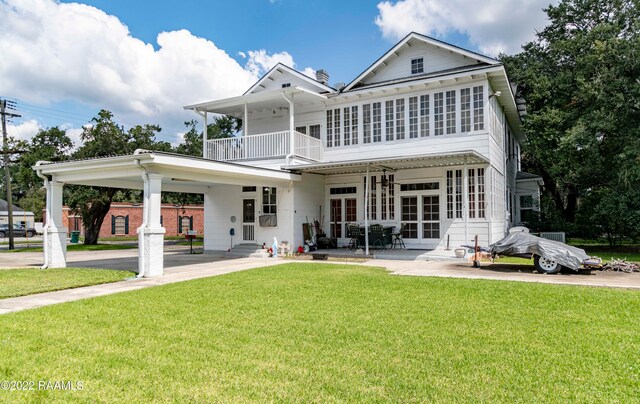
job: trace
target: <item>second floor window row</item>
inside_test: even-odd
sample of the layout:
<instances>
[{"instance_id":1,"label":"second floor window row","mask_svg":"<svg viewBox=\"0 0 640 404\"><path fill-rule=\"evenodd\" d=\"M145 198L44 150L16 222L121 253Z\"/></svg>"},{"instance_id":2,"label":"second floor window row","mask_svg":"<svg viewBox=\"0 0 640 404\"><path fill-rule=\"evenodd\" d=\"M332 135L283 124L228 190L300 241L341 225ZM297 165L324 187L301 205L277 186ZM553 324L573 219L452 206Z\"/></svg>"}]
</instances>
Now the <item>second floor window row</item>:
<instances>
[{"instance_id":1,"label":"second floor window row","mask_svg":"<svg viewBox=\"0 0 640 404\"><path fill-rule=\"evenodd\" d=\"M442 91L432 93L344 107L327 110L326 131L326 144L328 148L335 147L397 141L433 136L460 134L484 130L484 86L473 87Z\"/></svg>"}]
</instances>

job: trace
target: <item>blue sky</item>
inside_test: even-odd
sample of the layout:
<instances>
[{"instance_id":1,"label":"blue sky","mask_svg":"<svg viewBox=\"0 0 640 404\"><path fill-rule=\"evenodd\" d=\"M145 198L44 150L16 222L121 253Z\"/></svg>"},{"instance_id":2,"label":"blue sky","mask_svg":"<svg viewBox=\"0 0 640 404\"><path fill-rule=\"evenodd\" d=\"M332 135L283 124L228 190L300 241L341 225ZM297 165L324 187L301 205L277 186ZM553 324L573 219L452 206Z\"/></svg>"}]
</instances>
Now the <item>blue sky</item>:
<instances>
[{"instance_id":1,"label":"blue sky","mask_svg":"<svg viewBox=\"0 0 640 404\"><path fill-rule=\"evenodd\" d=\"M64 127L77 143L82 126L102 108L111 110L124 127L153 122L164 128L160 139L176 143L184 130L183 121L197 117L182 109L182 105L239 95L276 62L283 62L309 74L321 67L329 72L331 84L350 81L410 31L416 31L494 57L500 52L513 53L547 23L542 9L549 0L413 0L367 1L237 0L233 1L93 0L78 2L47 0L0 0L0 15L4 16L6 34L0 37L0 53L5 56L0 66L0 74L9 80L0 80L0 97L16 99L23 118L15 119L9 127L10 135L28 139L39 129L54 126Z\"/></svg>"}]
</instances>

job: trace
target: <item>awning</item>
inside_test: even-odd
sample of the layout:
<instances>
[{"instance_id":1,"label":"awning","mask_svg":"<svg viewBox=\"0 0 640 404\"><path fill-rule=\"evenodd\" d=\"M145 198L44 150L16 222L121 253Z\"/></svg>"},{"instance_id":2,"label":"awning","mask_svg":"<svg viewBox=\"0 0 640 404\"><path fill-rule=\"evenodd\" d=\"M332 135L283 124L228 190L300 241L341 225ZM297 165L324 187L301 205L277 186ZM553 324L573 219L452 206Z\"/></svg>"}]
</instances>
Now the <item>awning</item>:
<instances>
[{"instance_id":1,"label":"awning","mask_svg":"<svg viewBox=\"0 0 640 404\"><path fill-rule=\"evenodd\" d=\"M385 169L391 171L410 169L436 167L458 166L466 164L488 164L489 162L487 158L474 151L465 151L449 153L438 153L388 158L354 160L343 162L329 162L286 167L295 172L302 172L327 175L335 174L365 173L368 165L371 168Z\"/></svg>"}]
</instances>

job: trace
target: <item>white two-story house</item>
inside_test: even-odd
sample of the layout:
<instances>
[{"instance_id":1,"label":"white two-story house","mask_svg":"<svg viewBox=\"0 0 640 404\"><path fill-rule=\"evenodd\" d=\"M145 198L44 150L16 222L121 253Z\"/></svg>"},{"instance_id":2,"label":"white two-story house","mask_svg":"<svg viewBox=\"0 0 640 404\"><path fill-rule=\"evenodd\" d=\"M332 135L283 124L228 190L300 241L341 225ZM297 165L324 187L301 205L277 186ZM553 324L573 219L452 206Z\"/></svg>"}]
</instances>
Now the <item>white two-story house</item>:
<instances>
[{"instance_id":1,"label":"white two-story house","mask_svg":"<svg viewBox=\"0 0 640 404\"><path fill-rule=\"evenodd\" d=\"M501 239L510 227L518 223L523 210L535 208L541 178L520 172L520 151L524 138L520 119L525 107L517 101L503 65L497 60L412 32L349 83L330 86L327 72L320 69L314 79L284 65L276 65L241 96L185 106L204 117L205 125L212 113L242 118L243 130L237 137L203 141L204 156L200 159L140 150L136 155L69 163L44 164L35 168L47 179L52 202L51 215L56 215L57 195L51 184L73 183L145 189L146 221L139 230L141 254L140 269L149 275L158 254L152 254L162 236L158 204L161 190L204 193L205 204L205 250L226 250L240 243L272 244L274 237L293 246L303 245L308 235L303 235L303 224L318 221L325 232L341 246L348 245L347 223L379 224L401 228L406 248L421 249L452 248L469 243L476 234L483 246Z\"/></svg>"},{"instance_id":2,"label":"white two-story house","mask_svg":"<svg viewBox=\"0 0 640 404\"><path fill-rule=\"evenodd\" d=\"M327 72L319 70L316 78L310 78L284 65L278 64L241 96L197 104L185 107L199 112L229 115L242 119L244 126L242 136L229 139L206 140L205 158L299 173L302 179L286 187L246 186L220 186L209 200L213 214L207 217L212 227L236 226L240 242L268 242L274 237L303 244L302 224L313 219L320 221L328 236L337 238L339 246L348 244L346 223L380 223L386 226L403 226L403 239L408 248L430 249L465 244L476 234L484 245L498 241L515 219L516 179L520 158L520 145L524 141L519 110L504 68L499 61L412 32L349 83L329 86ZM226 236L206 238L205 246L210 249L222 249L229 245ZM229 221L230 215L239 219L233 225Z\"/></svg>"}]
</instances>

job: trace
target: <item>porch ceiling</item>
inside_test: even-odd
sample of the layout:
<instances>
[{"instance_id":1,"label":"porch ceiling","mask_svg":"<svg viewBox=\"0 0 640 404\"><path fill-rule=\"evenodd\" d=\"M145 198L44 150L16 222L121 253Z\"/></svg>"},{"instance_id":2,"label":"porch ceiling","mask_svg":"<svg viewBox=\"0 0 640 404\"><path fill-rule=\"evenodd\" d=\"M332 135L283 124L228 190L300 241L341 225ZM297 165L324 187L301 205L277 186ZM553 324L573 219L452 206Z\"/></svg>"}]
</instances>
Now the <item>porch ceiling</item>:
<instances>
[{"instance_id":1,"label":"porch ceiling","mask_svg":"<svg viewBox=\"0 0 640 404\"><path fill-rule=\"evenodd\" d=\"M410 169L436 167L455 166L466 164L489 164L488 159L473 151L464 151L460 152L442 154L438 153L413 156L359 160L353 160L346 162L333 162L304 165L292 167L288 167L290 170L324 175L335 174L365 173L368 165L371 170L379 170L383 169L394 171Z\"/></svg>"},{"instance_id":2,"label":"porch ceiling","mask_svg":"<svg viewBox=\"0 0 640 404\"><path fill-rule=\"evenodd\" d=\"M132 155L109 157L58 163L40 163L32 168L43 174L51 177L54 181L71 184L131 189L143 189L142 170L162 176L162 190L170 192L203 193L212 185L227 184L253 186L257 184L277 186L300 180L300 175L284 171L260 168L233 163L222 162L161 152L138 151Z\"/></svg>"}]
</instances>

